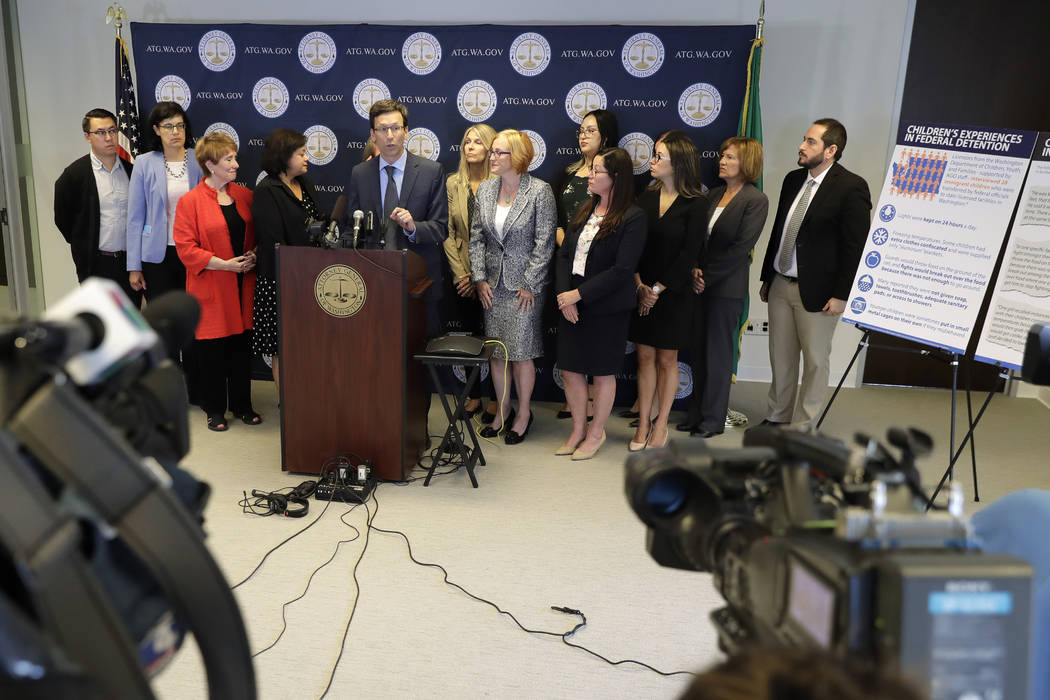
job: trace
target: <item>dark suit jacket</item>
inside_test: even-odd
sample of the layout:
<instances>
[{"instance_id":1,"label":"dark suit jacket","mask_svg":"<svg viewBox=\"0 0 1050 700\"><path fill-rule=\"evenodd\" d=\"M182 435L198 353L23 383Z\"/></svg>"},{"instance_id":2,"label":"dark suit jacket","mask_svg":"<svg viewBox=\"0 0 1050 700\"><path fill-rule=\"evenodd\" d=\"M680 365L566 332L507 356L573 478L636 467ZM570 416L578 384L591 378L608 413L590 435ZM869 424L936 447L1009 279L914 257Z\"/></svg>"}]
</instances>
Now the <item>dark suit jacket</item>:
<instances>
[{"instance_id":1,"label":"dark suit jacket","mask_svg":"<svg viewBox=\"0 0 1050 700\"><path fill-rule=\"evenodd\" d=\"M90 155L85 155L72 163L66 168L55 183L54 206L55 223L70 247L78 278L81 282L93 274L92 265L99 245L100 205ZM130 178L132 166L122 159L118 159Z\"/></svg>"},{"instance_id":2,"label":"dark suit jacket","mask_svg":"<svg viewBox=\"0 0 1050 700\"><path fill-rule=\"evenodd\" d=\"M581 314L586 312L596 315L619 312L635 308L637 291L633 276L645 245L647 236L647 222L645 214L639 207L632 205L627 211L622 224L612 234L593 242L587 257L584 279L577 287L581 296L579 308ZM574 287L572 268L578 240L582 227L570 227L563 244L558 250L556 256L556 293L568 291Z\"/></svg>"},{"instance_id":3,"label":"dark suit jacket","mask_svg":"<svg viewBox=\"0 0 1050 700\"><path fill-rule=\"evenodd\" d=\"M870 220L871 201L868 185L863 179L847 170L836 162L830 168L808 207L796 240L796 258L801 299L806 310L812 312L820 311L831 297L848 300L856 270L862 253ZM761 281L771 283L776 273L773 266L778 250L787 214L795 197L805 183L808 170L800 168L786 175L783 183L777 212L763 264Z\"/></svg>"},{"instance_id":4,"label":"dark suit jacket","mask_svg":"<svg viewBox=\"0 0 1050 700\"><path fill-rule=\"evenodd\" d=\"M305 246L310 244L307 228L307 215L303 207L277 177L267 176L255 187L252 208L252 215L258 244L256 273L276 280L275 259L275 244ZM305 178L299 176L298 181L302 188L304 197L308 196L316 203L316 196L313 185Z\"/></svg>"},{"instance_id":5,"label":"dark suit jacket","mask_svg":"<svg viewBox=\"0 0 1050 700\"><path fill-rule=\"evenodd\" d=\"M749 182L733 198L716 221L707 240L706 252L700 265L706 286L703 294L707 297L731 298L742 299L748 297L749 283L750 253L760 236L768 214L768 197ZM726 189L724 184L709 191L709 216L713 214Z\"/></svg>"},{"instance_id":6,"label":"dark suit jacket","mask_svg":"<svg viewBox=\"0 0 1050 700\"><path fill-rule=\"evenodd\" d=\"M403 180L399 193L398 205L410 211L415 222L414 243L410 242L407 247L422 256L428 264L428 275L433 281L427 296L433 304L443 293L441 258L443 254L442 244L448 234L447 196L444 171L439 163L408 153ZM357 209L374 214L376 230L369 238L369 247L376 247L380 238L379 227L385 223L380 187L379 167L386 164L380 156L354 166L351 173L347 211L349 216Z\"/></svg>"}]
</instances>

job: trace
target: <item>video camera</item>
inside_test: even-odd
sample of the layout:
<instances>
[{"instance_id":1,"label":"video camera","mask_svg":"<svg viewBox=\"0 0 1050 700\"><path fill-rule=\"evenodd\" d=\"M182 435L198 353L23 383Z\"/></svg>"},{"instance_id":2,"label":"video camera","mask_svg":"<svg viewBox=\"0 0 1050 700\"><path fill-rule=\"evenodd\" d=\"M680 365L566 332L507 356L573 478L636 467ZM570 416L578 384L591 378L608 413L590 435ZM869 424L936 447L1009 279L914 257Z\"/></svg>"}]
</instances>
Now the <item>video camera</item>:
<instances>
[{"instance_id":1,"label":"video camera","mask_svg":"<svg viewBox=\"0 0 1050 700\"><path fill-rule=\"evenodd\" d=\"M857 434L857 449L829 437L769 427L748 430L741 449L712 449L702 442L631 456L626 467L626 493L635 512L648 527L647 550L660 565L711 573L727 605L711 614L723 650L730 654L749 646L820 647L841 655L854 655L927 684L933 699L967 697L1027 698L1033 572L1027 563L1011 556L983 554L962 511L963 497L956 484L944 509L928 502L921 489L914 459L929 453L933 441L918 430L891 429L887 438L899 457L874 439Z\"/></svg>"},{"instance_id":2,"label":"video camera","mask_svg":"<svg viewBox=\"0 0 1050 700\"><path fill-rule=\"evenodd\" d=\"M255 681L244 624L227 582L202 542L201 515L210 490L177 466L189 449L186 390L181 372L171 359L193 336L200 313L195 299L176 291L152 301L143 318L114 282L93 278L48 310L43 319L0 322L0 698L153 698L149 680L177 651L187 630L195 635L205 665L211 698L255 698Z\"/></svg>"}]
</instances>

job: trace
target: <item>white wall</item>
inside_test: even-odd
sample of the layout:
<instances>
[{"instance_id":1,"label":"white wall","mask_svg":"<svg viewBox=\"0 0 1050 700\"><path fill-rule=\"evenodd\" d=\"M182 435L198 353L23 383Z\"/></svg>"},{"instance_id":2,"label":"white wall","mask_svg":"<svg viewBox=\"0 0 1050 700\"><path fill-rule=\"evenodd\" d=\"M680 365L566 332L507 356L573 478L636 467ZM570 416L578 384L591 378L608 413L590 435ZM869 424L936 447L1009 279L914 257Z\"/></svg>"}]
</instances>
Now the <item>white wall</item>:
<instances>
[{"instance_id":1,"label":"white wall","mask_svg":"<svg viewBox=\"0 0 1050 700\"><path fill-rule=\"evenodd\" d=\"M765 189L771 201L770 221L755 253L759 260L765 248L782 177L796 165L798 143L811 121L828 115L842 120L850 135L842 163L865 178L877 198L886 163L909 0L770 0L767 5L761 99L766 154ZM32 167L36 183L45 301L50 304L75 286L75 274L67 246L52 223L53 183L64 167L87 150L78 123L87 108L113 103L114 95L112 28L104 24L105 3L82 0L19 0L18 7L32 144ZM358 2L260 3L255 0L125 0L123 4L132 21L213 22L458 24L462 23L549 24L752 24L757 17L759 0L669 0L645 5L628 0L592 3L539 0L508 6L474 0L445 3L411 0L396 3ZM769 378L764 336L746 337L740 376L744 379ZM832 358L832 379L836 382L854 352L860 334L845 326L836 335ZM758 264L752 270L752 318L765 320L765 305L758 301ZM601 18L579 16L582 8L601 9Z\"/></svg>"}]
</instances>

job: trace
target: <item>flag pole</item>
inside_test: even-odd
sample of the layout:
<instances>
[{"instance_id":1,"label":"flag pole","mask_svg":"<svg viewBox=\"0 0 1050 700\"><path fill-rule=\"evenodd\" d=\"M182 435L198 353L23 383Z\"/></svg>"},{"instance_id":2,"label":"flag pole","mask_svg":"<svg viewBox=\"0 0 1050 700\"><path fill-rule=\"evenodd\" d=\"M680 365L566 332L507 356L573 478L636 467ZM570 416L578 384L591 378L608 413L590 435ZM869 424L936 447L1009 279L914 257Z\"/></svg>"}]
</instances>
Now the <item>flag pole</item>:
<instances>
[{"instance_id":1,"label":"flag pole","mask_svg":"<svg viewBox=\"0 0 1050 700\"><path fill-rule=\"evenodd\" d=\"M127 13L119 3L113 3L106 11L106 24L114 23L115 29L114 42L115 46L116 104L114 111L117 117L118 135L118 157L132 164L139 152L139 117L126 43L122 36L122 28L127 21Z\"/></svg>"},{"instance_id":2,"label":"flag pole","mask_svg":"<svg viewBox=\"0 0 1050 700\"><path fill-rule=\"evenodd\" d=\"M761 54L764 43L764 24L765 0L761 0L756 25L755 38L752 43L748 64L747 83L738 131L738 135L754 138L762 142L761 114L759 100L759 85L761 65ZM738 366L741 355L743 337L750 322L750 298L745 296L744 305L737 323L736 347L731 382L736 384ZM730 408L726 418L726 427L741 427L749 423L748 415ZM762 181L761 175L756 185L761 191ZM749 258L753 259L753 249L749 254Z\"/></svg>"}]
</instances>

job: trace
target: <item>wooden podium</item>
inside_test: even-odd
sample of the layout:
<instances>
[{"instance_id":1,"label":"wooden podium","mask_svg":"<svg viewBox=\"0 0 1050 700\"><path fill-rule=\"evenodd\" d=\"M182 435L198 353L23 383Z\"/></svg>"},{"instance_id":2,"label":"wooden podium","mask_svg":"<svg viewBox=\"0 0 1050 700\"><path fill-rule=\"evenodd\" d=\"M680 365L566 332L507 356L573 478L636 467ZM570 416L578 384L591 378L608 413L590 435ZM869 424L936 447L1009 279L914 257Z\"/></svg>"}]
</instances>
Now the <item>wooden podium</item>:
<instances>
[{"instance_id":1,"label":"wooden podium","mask_svg":"<svg viewBox=\"0 0 1050 700\"><path fill-rule=\"evenodd\" d=\"M431 282L426 276L426 261L414 252L277 246L277 265L279 284L279 333L282 469L289 472L319 474L328 459L350 452L373 462L374 476L386 480L405 480L421 454L426 438L426 390L423 367L411 355L422 350L425 337L425 301L422 295Z\"/></svg>"}]
</instances>

